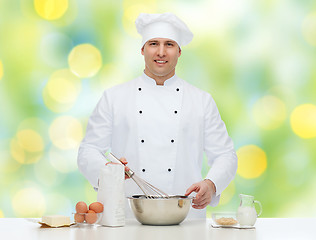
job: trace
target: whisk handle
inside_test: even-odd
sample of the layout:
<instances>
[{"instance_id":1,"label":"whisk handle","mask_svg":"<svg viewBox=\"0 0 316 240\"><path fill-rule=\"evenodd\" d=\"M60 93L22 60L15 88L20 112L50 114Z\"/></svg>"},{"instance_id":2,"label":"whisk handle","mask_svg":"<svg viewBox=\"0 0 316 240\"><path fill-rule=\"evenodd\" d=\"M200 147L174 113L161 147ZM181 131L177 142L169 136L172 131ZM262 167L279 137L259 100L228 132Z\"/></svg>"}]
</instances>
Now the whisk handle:
<instances>
[{"instance_id":1,"label":"whisk handle","mask_svg":"<svg viewBox=\"0 0 316 240\"><path fill-rule=\"evenodd\" d=\"M106 156L106 158L112 162L120 164L124 166L125 166L120 160L111 153L108 153L104 156ZM132 177L134 175L134 171L133 171L130 169L129 171L125 171L125 173L126 173L128 177Z\"/></svg>"}]
</instances>

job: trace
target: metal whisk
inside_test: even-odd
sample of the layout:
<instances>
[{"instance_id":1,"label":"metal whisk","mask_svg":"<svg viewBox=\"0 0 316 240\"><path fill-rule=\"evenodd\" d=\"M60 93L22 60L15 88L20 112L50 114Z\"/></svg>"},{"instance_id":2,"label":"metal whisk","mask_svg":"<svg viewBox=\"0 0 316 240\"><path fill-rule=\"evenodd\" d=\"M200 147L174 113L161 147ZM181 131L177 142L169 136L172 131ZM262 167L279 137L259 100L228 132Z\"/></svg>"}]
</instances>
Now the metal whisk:
<instances>
[{"instance_id":1,"label":"metal whisk","mask_svg":"<svg viewBox=\"0 0 316 240\"><path fill-rule=\"evenodd\" d=\"M169 198L169 195L147 182L141 178L139 178L130 168L129 171L125 171L125 172L127 175L129 177L134 180L134 181L139 187L145 195L147 199L148 198L152 199L161 198ZM111 153L107 153L109 154L106 154L106 158L110 160L111 162L118 163L124 165L122 162Z\"/></svg>"}]
</instances>

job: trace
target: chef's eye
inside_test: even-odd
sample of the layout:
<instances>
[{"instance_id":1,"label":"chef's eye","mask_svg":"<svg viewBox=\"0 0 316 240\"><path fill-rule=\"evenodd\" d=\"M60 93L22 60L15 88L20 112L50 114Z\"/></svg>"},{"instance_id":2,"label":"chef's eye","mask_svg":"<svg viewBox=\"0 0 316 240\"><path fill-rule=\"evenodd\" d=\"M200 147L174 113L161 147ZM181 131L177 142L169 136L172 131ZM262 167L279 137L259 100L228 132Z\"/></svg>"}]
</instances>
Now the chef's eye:
<instances>
[{"instance_id":1,"label":"chef's eye","mask_svg":"<svg viewBox=\"0 0 316 240\"><path fill-rule=\"evenodd\" d=\"M174 44L172 43L167 43L167 46L174 46Z\"/></svg>"},{"instance_id":2,"label":"chef's eye","mask_svg":"<svg viewBox=\"0 0 316 240\"><path fill-rule=\"evenodd\" d=\"M154 46L158 44L156 42L152 42L148 45Z\"/></svg>"}]
</instances>

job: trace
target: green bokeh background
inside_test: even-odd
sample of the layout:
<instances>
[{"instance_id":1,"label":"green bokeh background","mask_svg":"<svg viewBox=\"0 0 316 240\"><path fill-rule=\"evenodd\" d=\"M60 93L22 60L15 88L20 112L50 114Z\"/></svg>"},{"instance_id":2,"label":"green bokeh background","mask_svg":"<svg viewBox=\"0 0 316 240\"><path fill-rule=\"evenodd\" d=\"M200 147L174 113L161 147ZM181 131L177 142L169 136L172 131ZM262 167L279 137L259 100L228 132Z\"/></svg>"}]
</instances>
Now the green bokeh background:
<instances>
[{"instance_id":1,"label":"green bokeh background","mask_svg":"<svg viewBox=\"0 0 316 240\"><path fill-rule=\"evenodd\" d=\"M241 1L225 0L167 1L126 0L122 1L96 0L70 0L68 8L64 15L56 20L45 20L36 13L33 0L0 0L0 60L3 66L3 74L0 85L0 217L39 217L45 214L59 214L70 215L77 201L96 202L96 193L79 172L76 165L77 146L69 149L59 149L53 144L49 135L49 128L57 117L70 116L81 122L84 131L87 120L104 89L119 83L131 80L140 75L144 67L143 59L140 53L140 38L136 33L134 22L139 12L173 12L185 21L195 35L191 44L184 47L177 68L177 75L194 85L212 94L237 150L243 146L256 145L264 151L267 157L267 169L258 177L248 179L237 174L234 180L222 194L221 204L215 208L208 207L208 216L214 211L224 210L229 211L238 209L240 193L254 195L263 205L263 217L315 217L316 182L315 137L306 139L295 134L290 123L291 113L302 104L315 104L316 100L316 50L316 17L308 17L316 13L316 1L273 0ZM98 49L102 56L102 68L94 77L80 79L81 90L74 104L66 111L54 112L44 104L43 91L52 73L58 70L68 68L68 56L73 47L83 43L90 43ZM27 158L34 158L33 154L25 155L25 163L20 163L12 151L12 145L20 129L25 126L35 129L44 140L44 150L38 154L38 159L30 164ZM273 96L279 99L285 107L286 117L273 128L264 128L257 123L253 112L257 102L265 96ZM209 169L204 162L203 176Z\"/></svg>"}]
</instances>

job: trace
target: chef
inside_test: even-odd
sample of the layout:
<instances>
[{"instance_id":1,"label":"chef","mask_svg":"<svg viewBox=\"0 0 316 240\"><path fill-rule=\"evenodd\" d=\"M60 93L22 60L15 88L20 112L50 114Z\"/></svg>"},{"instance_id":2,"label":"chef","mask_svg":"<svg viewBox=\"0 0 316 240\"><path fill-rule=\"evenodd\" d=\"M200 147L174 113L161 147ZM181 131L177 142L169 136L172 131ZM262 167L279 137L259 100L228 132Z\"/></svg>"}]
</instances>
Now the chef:
<instances>
[{"instance_id":1,"label":"chef","mask_svg":"<svg viewBox=\"0 0 316 240\"><path fill-rule=\"evenodd\" d=\"M135 21L138 33L142 36L141 54L144 56L145 66L143 74L135 79L113 87L104 91L88 122L86 134L79 148L78 161L78 168L96 190L98 186L98 178L99 170L106 162L104 155L108 150L122 160L140 177L170 195L195 195L193 202L193 208L189 213L188 218L206 218L206 205L217 206L221 194L234 177L237 169L237 158L232 141L228 134L215 103L210 94L195 87L183 80L175 74L175 69L183 47L192 40L193 35L184 22L172 13L154 14L147 14L141 13ZM130 179L126 179L126 197L142 193L138 186ZM201 174L203 158L205 153L211 168L203 180Z\"/></svg>"}]
</instances>

